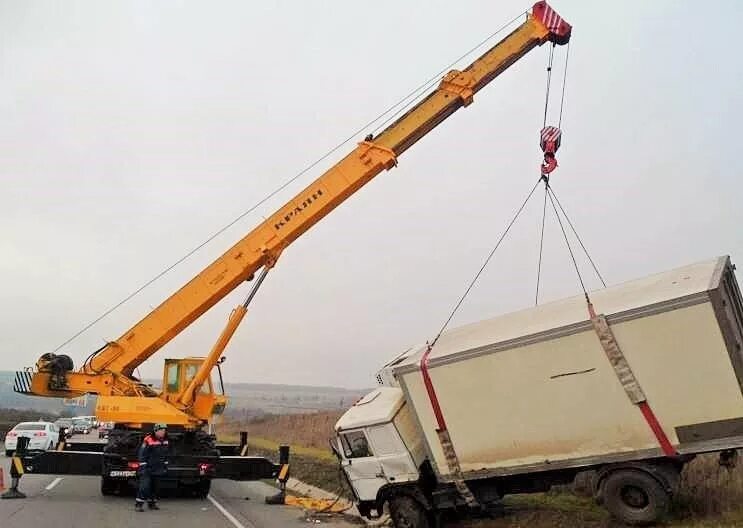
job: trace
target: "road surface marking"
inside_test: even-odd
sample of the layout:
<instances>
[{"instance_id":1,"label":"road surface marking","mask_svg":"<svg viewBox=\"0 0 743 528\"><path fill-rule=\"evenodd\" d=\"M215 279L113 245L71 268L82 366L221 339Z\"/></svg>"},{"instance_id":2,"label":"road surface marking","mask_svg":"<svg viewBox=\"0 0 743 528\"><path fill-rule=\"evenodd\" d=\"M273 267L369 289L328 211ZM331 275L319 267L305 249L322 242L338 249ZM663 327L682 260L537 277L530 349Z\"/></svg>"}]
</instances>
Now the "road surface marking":
<instances>
[{"instance_id":1,"label":"road surface marking","mask_svg":"<svg viewBox=\"0 0 743 528\"><path fill-rule=\"evenodd\" d=\"M45 489L47 490L51 490L63 480L63 477L58 477L49 484L47 485Z\"/></svg>"},{"instance_id":2,"label":"road surface marking","mask_svg":"<svg viewBox=\"0 0 743 528\"><path fill-rule=\"evenodd\" d=\"M210 493L207 497L210 502L216 507L235 528L257 528L251 523L246 520L246 525L242 523L223 507Z\"/></svg>"}]
</instances>

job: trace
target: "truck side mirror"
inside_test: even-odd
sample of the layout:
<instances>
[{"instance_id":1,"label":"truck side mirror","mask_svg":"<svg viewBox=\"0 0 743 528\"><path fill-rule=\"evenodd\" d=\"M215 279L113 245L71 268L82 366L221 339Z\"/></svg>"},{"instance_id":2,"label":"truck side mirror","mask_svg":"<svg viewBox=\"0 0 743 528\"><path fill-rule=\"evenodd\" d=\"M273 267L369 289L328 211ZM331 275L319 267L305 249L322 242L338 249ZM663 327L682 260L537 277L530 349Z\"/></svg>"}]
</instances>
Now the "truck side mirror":
<instances>
[{"instance_id":1,"label":"truck side mirror","mask_svg":"<svg viewBox=\"0 0 743 528\"><path fill-rule=\"evenodd\" d=\"M331 450L338 460L342 459L341 455L336 446L335 439L334 437L329 437L328 441Z\"/></svg>"}]
</instances>

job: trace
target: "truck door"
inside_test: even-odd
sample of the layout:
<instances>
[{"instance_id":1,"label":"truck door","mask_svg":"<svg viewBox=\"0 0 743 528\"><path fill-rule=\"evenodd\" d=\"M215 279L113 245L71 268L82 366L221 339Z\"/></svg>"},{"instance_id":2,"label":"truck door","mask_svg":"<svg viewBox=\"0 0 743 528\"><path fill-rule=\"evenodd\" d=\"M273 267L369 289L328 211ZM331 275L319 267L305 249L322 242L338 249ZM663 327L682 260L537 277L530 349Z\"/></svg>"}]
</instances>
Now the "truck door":
<instances>
[{"instance_id":1,"label":"truck door","mask_svg":"<svg viewBox=\"0 0 743 528\"><path fill-rule=\"evenodd\" d=\"M375 500L379 489L386 483L379 460L374 456L364 430L360 429L341 433L340 437L343 457L341 463L345 472L359 499L363 501Z\"/></svg>"},{"instance_id":2,"label":"truck door","mask_svg":"<svg viewBox=\"0 0 743 528\"><path fill-rule=\"evenodd\" d=\"M418 479L419 475L418 471L409 452L405 446L394 424L392 422L368 427L366 431L377 459L382 469L382 473L386 481L391 483L400 482L406 482Z\"/></svg>"}]
</instances>

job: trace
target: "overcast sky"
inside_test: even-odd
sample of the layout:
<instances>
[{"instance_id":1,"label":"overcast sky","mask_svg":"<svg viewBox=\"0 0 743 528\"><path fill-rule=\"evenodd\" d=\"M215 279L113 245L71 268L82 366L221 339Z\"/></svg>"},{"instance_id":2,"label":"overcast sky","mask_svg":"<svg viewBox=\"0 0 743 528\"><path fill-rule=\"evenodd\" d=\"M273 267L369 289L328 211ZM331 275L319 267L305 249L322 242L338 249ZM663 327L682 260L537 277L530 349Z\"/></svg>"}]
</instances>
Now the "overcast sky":
<instances>
[{"instance_id":1,"label":"overcast sky","mask_svg":"<svg viewBox=\"0 0 743 528\"><path fill-rule=\"evenodd\" d=\"M420 1L128 2L0 0L0 370L27 367L348 135L529 5L523 1ZM376 369L401 351L433 336L537 176L547 46L531 52L480 93L474 101L399 158L399 167L380 176L288 249L270 275L228 350L227 380L364 387L373 385ZM564 135L553 186L610 284L727 253L743 263L743 166L741 144L743 62L738 51L743 5L739 2L630 1L609 3L555 0L554 7L574 26L563 123ZM533 305L542 194L533 200L454 321L460 324ZM92 350L117 337L322 171L317 169L233 227L182 265L63 350L79 364ZM160 377L163 357L205 354L247 289L242 286L141 367L142 376ZM548 218L541 293L544 302L580 292L553 216ZM559 87L565 48L557 48L555 86ZM599 284L584 266L590 287Z\"/></svg>"}]
</instances>

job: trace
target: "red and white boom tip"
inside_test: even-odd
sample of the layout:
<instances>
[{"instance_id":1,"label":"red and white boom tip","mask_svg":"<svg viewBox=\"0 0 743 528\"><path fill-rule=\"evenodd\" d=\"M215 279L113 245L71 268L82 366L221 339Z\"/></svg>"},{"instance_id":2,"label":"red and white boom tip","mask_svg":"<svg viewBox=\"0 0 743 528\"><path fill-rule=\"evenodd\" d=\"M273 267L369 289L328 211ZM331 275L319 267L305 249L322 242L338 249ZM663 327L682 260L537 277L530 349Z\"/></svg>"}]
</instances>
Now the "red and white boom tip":
<instances>
[{"instance_id":1,"label":"red and white boom tip","mask_svg":"<svg viewBox=\"0 0 743 528\"><path fill-rule=\"evenodd\" d=\"M539 1L534 4L532 10L532 16L546 27L550 33L549 40L554 43L560 45L567 44L571 36L572 26L565 21L546 1Z\"/></svg>"}]
</instances>

